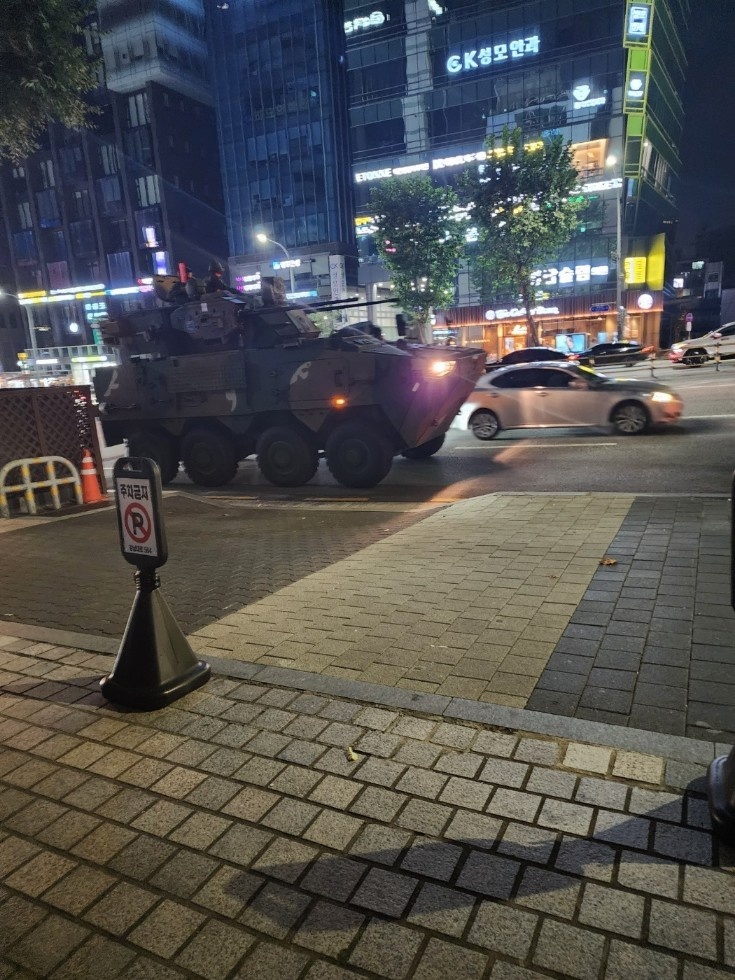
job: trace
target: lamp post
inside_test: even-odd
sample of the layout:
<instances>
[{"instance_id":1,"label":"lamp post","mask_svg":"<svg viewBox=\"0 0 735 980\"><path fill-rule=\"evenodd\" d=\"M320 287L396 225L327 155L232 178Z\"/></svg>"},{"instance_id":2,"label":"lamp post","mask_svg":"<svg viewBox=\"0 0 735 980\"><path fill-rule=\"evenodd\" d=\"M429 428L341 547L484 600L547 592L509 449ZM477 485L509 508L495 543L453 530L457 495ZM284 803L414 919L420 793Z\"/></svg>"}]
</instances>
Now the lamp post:
<instances>
[{"instance_id":1,"label":"lamp post","mask_svg":"<svg viewBox=\"0 0 735 980\"><path fill-rule=\"evenodd\" d=\"M264 233L257 233L255 237L258 242L262 244L270 243L279 247L284 253L289 263L291 262L290 254L286 248L280 243L267 237ZM293 293L295 289L293 266L289 265L289 273L291 292Z\"/></svg>"},{"instance_id":2,"label":"lamp post","mask_svg":"<svg viewBox=\"0 0 735 980\"><path fill-rule=\"evenodd\" d=\"M621 339L625 325L625 311L622 306L622 296L624 276L624 262L622 252L622 220L621 201L622 187L616 194L616 307L617 339ZM605 164L612 169L614 175L617 176L617 165L618 161L616 155L609 155Z\"/></svg>"},{"instance_id":3,"label":"lamp post","mask_svg":"<svg viewBox=\"0 0 735 980\"><path fill-rule=\"evenodd\" d=\"M34 361L34 370L38 354L38 350L34 324L31 312L30 307L21 303L21 301L17 295L0 288L0 301L8 297L12 298L17 300L25 312L27 323L28 338Z\"/></svg>"}]
</instances>

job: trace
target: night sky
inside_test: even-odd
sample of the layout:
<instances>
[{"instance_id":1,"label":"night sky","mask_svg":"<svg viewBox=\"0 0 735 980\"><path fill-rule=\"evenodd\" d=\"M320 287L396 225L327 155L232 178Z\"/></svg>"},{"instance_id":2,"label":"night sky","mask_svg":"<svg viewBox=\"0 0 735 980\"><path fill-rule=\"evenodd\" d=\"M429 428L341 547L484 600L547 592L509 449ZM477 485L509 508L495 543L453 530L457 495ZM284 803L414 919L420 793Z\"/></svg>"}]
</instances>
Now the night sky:
<instances>
[{"instance_id":1,"label":"night sky","mask_svg":"<svg viewBox=\"0 0 735 980\"><path fill-rule=\"evenodd\" d=\"M694 236L705 226L712 229L728 226L735 226L735 2L731 0L692 0L689 35L685 43L689 64L685 94L686 119L682 147L682 180L678 196L680 216L677 243L684 257L691 257L687 253Z\"/></svg>"}]
</instances>

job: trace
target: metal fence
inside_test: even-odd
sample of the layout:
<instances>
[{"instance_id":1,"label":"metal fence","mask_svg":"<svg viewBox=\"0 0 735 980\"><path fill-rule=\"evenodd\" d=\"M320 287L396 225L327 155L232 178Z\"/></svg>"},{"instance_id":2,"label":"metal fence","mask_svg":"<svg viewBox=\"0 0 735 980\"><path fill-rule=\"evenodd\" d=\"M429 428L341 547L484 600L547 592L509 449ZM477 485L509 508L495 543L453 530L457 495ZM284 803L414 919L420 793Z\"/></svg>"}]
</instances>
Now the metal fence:
<instances>
[{"instance_id":1,"label":"metal fence","mask_svg":"<svg viewBox=\"0 0 735 980\"><path fill-rule=\"evenodd\" d=\"M103 493L105 488L102 458L95 421L96 410L93 404L89 386L59 386L43 388L0 389L0 468L14 460L34 457L57 456L69 460L79 472L82 467L82 455L86 448L92 452ZM34 479L45 479L42 466L37 474L33 474Z\"/></svg>"}]
</instances>

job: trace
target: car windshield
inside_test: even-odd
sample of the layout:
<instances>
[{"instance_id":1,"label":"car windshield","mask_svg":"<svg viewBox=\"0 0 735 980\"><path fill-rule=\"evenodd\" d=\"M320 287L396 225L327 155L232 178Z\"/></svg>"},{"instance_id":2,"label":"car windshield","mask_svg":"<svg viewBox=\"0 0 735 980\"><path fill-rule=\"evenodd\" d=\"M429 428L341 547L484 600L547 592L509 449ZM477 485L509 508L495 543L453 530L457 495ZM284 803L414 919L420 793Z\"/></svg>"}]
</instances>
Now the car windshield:
<instances>
[{"instance_id":1,"label":"car windshield","mask_svg":"<svg viewBox=\"0 0 735 980\"><path fill-rule=\"evenodd\" d=\"M566 370L590 384L603 384L611 381L611 378L583 365L575 364L569 364L566 368Z\"/></svg>"}]
</instances>

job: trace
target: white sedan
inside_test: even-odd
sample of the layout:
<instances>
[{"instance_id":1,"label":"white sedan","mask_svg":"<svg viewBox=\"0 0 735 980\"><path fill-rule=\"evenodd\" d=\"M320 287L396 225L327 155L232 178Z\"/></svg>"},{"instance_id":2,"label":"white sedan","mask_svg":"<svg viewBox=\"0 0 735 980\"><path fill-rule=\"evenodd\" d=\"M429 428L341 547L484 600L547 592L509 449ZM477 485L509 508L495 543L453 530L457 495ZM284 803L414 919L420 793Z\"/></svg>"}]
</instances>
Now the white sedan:
<instances>
[{"instance_id":1,"label":"white sedan","mask_svg":"<svg viewBox=\"0 0 735 980\"><path fill-rule=\"evenodd\" d=\"M582 366L552 362L539 362L500 369L480 381L453 421L452 427L471 431L478 439L491 440L503 429L562 427L597 427L611 425L620 435L635 435L646 431L651 425L677 422L681 416L683 404L679 395L667 386L653 381L610 378Z\"/></svg>"}]
</instances>

